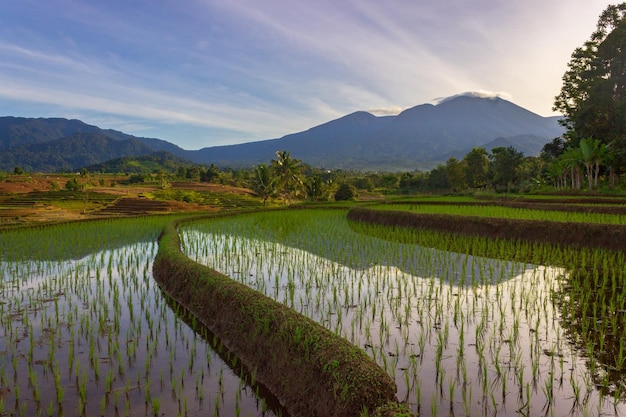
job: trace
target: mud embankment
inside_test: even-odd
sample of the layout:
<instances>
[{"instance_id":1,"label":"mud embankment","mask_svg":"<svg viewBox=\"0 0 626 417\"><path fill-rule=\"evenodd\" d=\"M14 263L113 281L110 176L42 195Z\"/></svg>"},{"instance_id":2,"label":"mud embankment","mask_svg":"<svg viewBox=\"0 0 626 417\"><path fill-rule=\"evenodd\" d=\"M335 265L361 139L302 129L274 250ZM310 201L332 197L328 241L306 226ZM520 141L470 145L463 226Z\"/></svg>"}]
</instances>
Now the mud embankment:
<instances>
[{"instance_id":1,"label":"mud embankment","mask_svg":"<svg viewBox=\"0 0 626 417\"><path fill-rule=\"evenodd\" d=\"M352 208L348 214L348 220L391 226L432 230L470 236L482 236L492 238L554 244L575 247L592 247L620 251L626 250L626 226L606 224L543 221L455 215L410 213L405 211L379 210L364 208Z\"/></svg>"},{"instance_id":2,"label":"mud embankment","mask_svg":"<svg viewBox=\"0 0 626 417\"><path fill-rule=\"evenodd\" d=\"M391 416L401 412L411 415L395 398L396 386L392 378L360 349L312 320L250 288L188 258L180 251L180 241L177 230L178 222L173 222L165 228L159 240L159 249L153 267L154 277L163 290L193 314L217 336L228 350L237 356L256 377L258 381L268 387L293 416L359 416L366 408L371 416Z\"/></svg>"}]
</instances>

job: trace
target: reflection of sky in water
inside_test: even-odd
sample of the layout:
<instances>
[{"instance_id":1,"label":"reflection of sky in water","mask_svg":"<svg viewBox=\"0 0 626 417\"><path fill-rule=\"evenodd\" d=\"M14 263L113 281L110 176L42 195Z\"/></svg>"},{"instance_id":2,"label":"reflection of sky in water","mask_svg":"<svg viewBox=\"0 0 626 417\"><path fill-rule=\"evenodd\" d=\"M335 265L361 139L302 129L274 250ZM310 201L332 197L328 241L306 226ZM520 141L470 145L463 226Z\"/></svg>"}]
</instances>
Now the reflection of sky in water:
<instances>
[{"instance_id":1,"label":"reflection of sky in water","mask_svg":"<svg viewBox=\"0 0 626 417\"><path fill-rule=\"evenodd\" d=\"M117 249L100 251L79 259L60 262L46 261L0 262L1 285L0 298L0 369L11 386L20 385L20 399L15 411L16 416L25 407L25 415L48 415L47 407L52 400L54 416L62 414L56 405L56 393L53 371L58 366L62 385L65 389L63 407L65 415L78 415L79 397L77 382L85 381L87 396L86 415L101 415L104 400L105 415L153 415L153 397L159 400L161 413L168 415L205 416L221 410L222 415L234 415L237 408L244 415L273 416L271 411L262 411L263 406L251 388L230 369L208 343L177 317L165 300L152 275L152 264L158 245L153 241L123 246ZM32 345L35 376L40 387L41 409L37 412L27 359ZM4 396L5 410L10 411L15 404L13 390ZM17 380L13 381L13 364L17 364ZM112 390L107 394L106 382L110 377ZM70 364L70 354L75 361Z\"/></svg>"},{"instance_id":2,"label":"reflection of sky in water","mask_svg":"<svg viewBox=\"0 0 626 417\"><path fill-rule=\"evenodd\" d=\"M289 245L261 239L186 229L182 234L184 248L190 257L246 284L312 318L361 347L396 379L399 399L430 415L469 414L473 416L566 415L582 416L614 413L612 399L600 400L585 366L585 361L572 350L558 321L558 313L550 298L565 273L560 269L478 257L363 237L344 239L337 235L327 238L325 248L312 234L305 243L291 239ZM576 389L579 401L574 401Z\"/></svg>"}]
</instances>

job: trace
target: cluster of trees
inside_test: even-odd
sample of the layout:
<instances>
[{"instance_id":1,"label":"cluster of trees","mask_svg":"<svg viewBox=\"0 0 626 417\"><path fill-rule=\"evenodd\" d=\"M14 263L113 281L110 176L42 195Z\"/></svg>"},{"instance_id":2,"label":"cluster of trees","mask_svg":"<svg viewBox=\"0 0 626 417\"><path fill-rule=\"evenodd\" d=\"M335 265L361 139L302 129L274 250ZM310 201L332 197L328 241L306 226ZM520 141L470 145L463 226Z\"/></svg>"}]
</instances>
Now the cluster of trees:
<instances>
[{"instance_id":1,"label":"cluster of trees","mask_svg":"<svg viewBox=\"0 0 626 417\"><path fill-rule=\"evenodd\" d=\"M320 175L305 175L305 167L300 160L291 157L290 153L286 151L276 151L277 158L272 160L269 166L265 164L260 164L254 168L251 180L251 187L263 200L265 205L269 199L278 197L289 204L293 198L306 198L313 201L328 201L332 194L336 200L348 200L356 197L356 192L347 184L342 184L338 189L331 178L324 178Z\"/></svg>"},{"instance_id":2,"label":"cluster of trees","mask_svg":"<svg viewBox=\"0 0 626 417\"><path fill-rule=\"evenodd\" d=\"M408 194L422 192L461 192L481 190L491 190L511 192L530 189L541 182L542 169L545 165L540 158L526 157L519 151L512 147L493 148L490 153L482 148L475 148L461 160L452 158L429 172L379 173L363 173L338 170L323 170L313 168L294 158L286 151L276 151L276 158L268 164L261 164L250 170L227 170L221 171L215 167L180 167L177 171L177 178L213 182L251 188L266 202L275 199L281 199L289 204L293 199L307 199L312 201L343 200L354 199L358 193L396 194L401 193ZM211 175L205 174L209 170Z\"/></svg>"},{"instance_id":3,"label":"cluster of trees","mask_svg":"<svg viewBox=\"0 0 626 417\"><path fill-rule=\"evenodd\" d=\"M532 188L550 185L557 189L596 189L603 185L610 187L616 187L626 165L626 3L608 6L599 17L596 29L588 41L574 51L563 78L563 83L560 93L555 97L554 110L563 113L562 125L567 129L565 135L547 144L538 158L526 157L512 148L494 148L489 155L482 149L475 149L460 161L452 158L429 173L425 181L422 175L411 179L425 189L461 191L467 189L489 188L496 191L523 191Z\"/></svg>"},{"instance_id":4,"label":"cluster of trees","mask_svg":"<svg viewBox=\"0 0 626 417\"><path fill-rule=\"evenodd\" d=\"M461 159L451 158L444 164L439 165L428 173L406 173L401 176L400 187L405 193L413 190L424 192L460 192L482 190L494 190L498 192L515 192L528 190L540 183L542 163L538 158L525 157L523 153L512 147L497 147L488 152L483 148L475 148Z\"/></svg>"},{"instance_id":5,"label":"cluster of trees","mask_svg":"<svg viewBox=\"0 0 626 417\"><path fill-rule=\"evenodd\" d=\"M563 139L555 140L545 151L551 157L550 174L558 188L569 187L579 189L584 186L582 177L586 176L588 189L598 187L598 178L602 174L612 186L623 172L626 161L626 52L626 3L608 6L600 16L595 31L588 41L574 51L563 78L563 83L560 93L555 99L554 110L559 111L564 115L563 124L567 130Z\"/></svg>"},{"instance_id":6,"label":"cluster of trees","mask_svg":"<svg viewBox=\"0 0 626 417\"><path fill-rule=\"evenodd\" d=\"M289 204L295 199L307 199L312 201L345 200L354 199L356 195L356 189L348 183L337 183L338 173L316 169L304 164L301 160L292 157L288 151L276 151L276 157L268 164L259 164L252 169L228 170L222 171L213 165L208 167L198 166L179 166L176 172L176 177L207 182L219 183L249 188L256 192L263 200L266 205L270 200L279 199Z\"/></svg>"}]
</instances>

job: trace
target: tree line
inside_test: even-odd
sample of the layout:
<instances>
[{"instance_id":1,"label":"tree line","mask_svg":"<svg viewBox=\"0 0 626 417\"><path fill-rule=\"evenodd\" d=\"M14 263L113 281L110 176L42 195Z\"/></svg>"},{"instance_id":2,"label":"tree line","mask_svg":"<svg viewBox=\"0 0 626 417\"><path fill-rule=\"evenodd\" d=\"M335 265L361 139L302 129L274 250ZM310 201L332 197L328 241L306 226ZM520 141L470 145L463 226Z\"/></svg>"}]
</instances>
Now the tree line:
<instances>
[{"instance_id":1,"label":"tree line","mask_svg":"<svg viewBox=\"0 0 626 417\"><path fill-rule=\"evenodd\" d=\"M276 152L276 157L266 164L260 164L250 169L221 169L213 165L208 167L199 165L178 167L175 175L167 176L167 180L186 180L210 182L252 189L266 204L273 201L281 201L289 205L293 200L325 201L354 199L358 196L394 194L443 193L505 192L516 193L520 192L578 190L617 187L617 183L598 157L605 147L591 140L581 141L580 147L566 150L564 138L556 138L551 142L545 145L539 157L527 156L513 147L497 147L488 151L483 148L475 148L459 160L453 157L429 171L364 173L341 170L328 170L311 167L284 150ZM164 173L157 173L143 177L137 173L132 175L132 182L157 179L163 183Z\"/></svg>"},{"instance_id":2,"label":"tree line","mask_svg":"<svg viewBox=\"0 0 626 417\"><path fill-rule=\"evenodd\" d=\"M151 183L167 189L175 181L195 181L220 184L251 189L267 204L271 202L282 202L288 205L295 200L322 201L352 200L358 197L377 196L389 194L448 193L460 194L479 192L506 192L513 193L539 191L587 190L616 188L620 186L617 173L604 163L608 154L606 145L594 139L581 140L578 147L573 147L563 138L556 138L543 147L540 157L527 156L513 147L497 147L488 151L483 148L475 148L460 159L452 157L428 171L366 173L315 168L294 157L285 150L276 152L276 157L266 164L260 164L251 168L233 169L199 165L180 165L172 169L155 169L149 174L129 173L125 182L129 184ZM79 192L90 179L90 173L84 167L80 172L80 177L67 181L65 188ZM19 175L26 173L17 166L12 174Z\"/></svg>"}]
</instances>

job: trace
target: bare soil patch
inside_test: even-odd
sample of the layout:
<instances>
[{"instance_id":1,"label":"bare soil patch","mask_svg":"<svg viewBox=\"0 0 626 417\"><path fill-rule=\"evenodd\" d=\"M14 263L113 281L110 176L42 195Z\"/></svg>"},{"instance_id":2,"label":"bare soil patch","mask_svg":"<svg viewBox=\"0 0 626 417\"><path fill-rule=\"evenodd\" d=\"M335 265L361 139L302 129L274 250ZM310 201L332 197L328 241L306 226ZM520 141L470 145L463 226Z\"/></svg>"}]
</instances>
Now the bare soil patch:
<instances>
[{"instance_id":1,"label":"bare soil patch","mask_svg":"<svg viewBox=\"0 0 626 417\"><path fill-rule=\"evenodd\" d=\"M0 227L33 224L51 223L112 216L116 217L178 212L217 211L219 207L173 200L159 201L146 197L160 188L156 185L146 184L125 184L127 177L121 176L105 175L101 177L93 176L89 178L90 186L84 192L74 195L66 196L65 184L73 178L78 178L78 174L36 174L34 175L9 175L4 181L0 181ZM239 195L255 195L252 191L247 189L218 184L190 182L176 182L171 184L171 189L190 190L214 193L227 193Z\"/></svg>"},{"instance_id":2,"label":"bare soil patch","mask_svg":"<svg viewBox=\"0 0 626 417\"><path fill-rule=\"evenodd\" d=\"M211 192L222 193L226 193L244 195L256 195L250 189L230 186L226 185L209 183L195 182L175 182L171 184L173 189L187 190Z\"/></svg>"}]
</instances>

